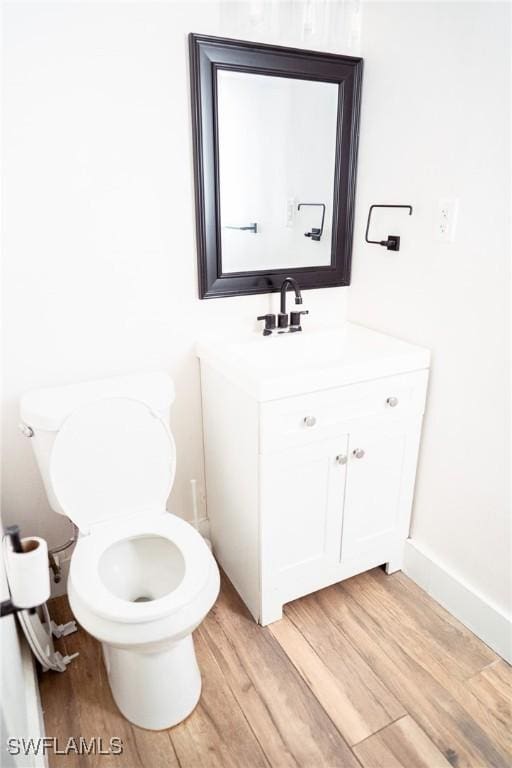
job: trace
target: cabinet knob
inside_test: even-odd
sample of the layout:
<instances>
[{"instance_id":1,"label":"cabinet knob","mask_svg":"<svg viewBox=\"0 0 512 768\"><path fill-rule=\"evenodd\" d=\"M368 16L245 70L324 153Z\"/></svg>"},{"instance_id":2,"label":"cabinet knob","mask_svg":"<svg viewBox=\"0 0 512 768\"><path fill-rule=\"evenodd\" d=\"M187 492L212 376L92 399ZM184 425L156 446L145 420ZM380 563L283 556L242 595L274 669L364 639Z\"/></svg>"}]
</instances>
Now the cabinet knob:
<instances>
[{"instance_id":1,"label":"cabinet knob","mask_svg":"<svg viewBox=\"0 0 512 768\"><path fill-rule=\"evenodd\" d=\"M303 422L306 427L311 427L315 426L316 422L316 417L312 416L308 416L304 417Z\"/></svg>"},{"instance_id":2,"label":"cabinet knob","mask_svg":"<svg viewBox=\"0 0 512 768\"><path fill-rule=\"evenodd\" d=\"M391 407L395 407L397 406L399 401L397 397L395 396L390 396L392 397L388 397L386 401L386 404Z\"/></svg>"},{"instance_id":3,"label":"cabinet knob","mask_svg":"<svg viewBox=\"0 0 512 768\"><path fill-rule=\"evenodd\" d=\"M358 459L362 459L365 455L365 451L363 449L359 448L355 449L354 449L352 453L353 456Z\"/></svg>"},{"instance_id":4,"label":"cabinet knob","mask_svg":"<svg viewBox=\"0 0 512 768\"><path fill-rule=\"evenodd\" d=\"M346 464L347 462L347 456L343 454L340 454L336 456L336 460L337 464L342 465Z\"/></svg>"}]
</instances>

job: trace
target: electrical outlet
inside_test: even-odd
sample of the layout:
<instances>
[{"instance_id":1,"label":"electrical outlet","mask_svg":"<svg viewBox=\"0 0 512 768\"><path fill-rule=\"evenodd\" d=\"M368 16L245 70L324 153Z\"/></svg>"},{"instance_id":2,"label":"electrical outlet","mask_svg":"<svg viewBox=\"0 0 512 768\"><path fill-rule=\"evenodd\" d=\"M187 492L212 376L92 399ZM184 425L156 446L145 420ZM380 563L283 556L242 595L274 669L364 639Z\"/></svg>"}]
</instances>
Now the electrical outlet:
<instances>
[{"instance_id":1,"label":"electrical outlet","mask_svg":"<svg viewBox=\"0 0 512 768\"><path fill-rule=\"evenodd\" d=\"M295 217L296 202L295 198L288 198L286 202L286 227L289 228L294 227Z\"/></svg>"},{"instance_id":2,"label":"electrical outlet","mask_svg":"<svg viewBox=\"0 0 512 768\"><path fill-rule=\"evenodd\" d=\"M443 242L454 242L455 236L459 202L458 199L441 198L438 202L436 221L435 226L436 240Z\"/></svg>"}]
</instances>

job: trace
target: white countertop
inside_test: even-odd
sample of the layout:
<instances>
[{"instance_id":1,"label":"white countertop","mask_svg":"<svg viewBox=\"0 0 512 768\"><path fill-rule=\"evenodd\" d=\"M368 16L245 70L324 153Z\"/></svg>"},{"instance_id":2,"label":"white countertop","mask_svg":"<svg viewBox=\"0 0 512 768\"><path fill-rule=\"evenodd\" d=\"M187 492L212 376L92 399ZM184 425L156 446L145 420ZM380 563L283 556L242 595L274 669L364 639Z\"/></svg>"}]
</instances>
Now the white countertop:
<instances>
[{"instance_id":1,"label":"white countertop","mask_svg":"<svg viewBox=\"0 0 512 768\"><path fill-rule=\"evenodd\" d=\"M230 380L259 401L272 400L429 368L430 362L430 350L352 323L338 327L265 337L261 334L206 335L198 341L196 349L199 358L221 372Z\"/></svg>"}]
</instances>

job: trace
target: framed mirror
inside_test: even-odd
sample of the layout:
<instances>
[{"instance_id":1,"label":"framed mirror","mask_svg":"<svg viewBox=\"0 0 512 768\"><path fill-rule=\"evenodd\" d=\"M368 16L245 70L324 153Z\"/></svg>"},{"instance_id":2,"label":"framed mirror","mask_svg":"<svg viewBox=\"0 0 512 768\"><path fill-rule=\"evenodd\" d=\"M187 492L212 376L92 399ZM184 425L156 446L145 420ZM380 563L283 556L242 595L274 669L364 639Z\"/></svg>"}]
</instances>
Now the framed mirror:
<instances>
[{"instance_id":1,"label":"framed mirror","mask_svg":"<svg viewBox=\"0 0 512 768\"><path fill-rule=\"evenodd\" d=\"M303 289L350 284L350 274L362 68L363 59L191 34L190 44L199 284L199 297L206 298L278 291L285 276L294 276Z\"/></svg>"}]
</instances>

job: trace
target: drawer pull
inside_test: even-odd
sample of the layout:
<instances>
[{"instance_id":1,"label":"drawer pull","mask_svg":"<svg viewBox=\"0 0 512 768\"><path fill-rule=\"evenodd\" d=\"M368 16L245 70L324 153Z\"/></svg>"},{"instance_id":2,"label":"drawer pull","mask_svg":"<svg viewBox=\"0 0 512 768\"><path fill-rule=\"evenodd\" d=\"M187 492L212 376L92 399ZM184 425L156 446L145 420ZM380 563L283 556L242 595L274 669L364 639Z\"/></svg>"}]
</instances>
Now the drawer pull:
<instances>
[{"instance_id":1,"label":"drawer pull","mask_svg":"<svg viewBox=\"0 0 512 768\"><path fill-rule=\"evenodd\" d=\"M355 459L361 459L365 456L365 452L363 449L359 448L355 449L354 449L352 453Z\"/></svg>"},{"instance_id":2,"label":"drawer pull","mask_svg":"<svg viewBox=\"0 0 512 768\"><path fill-rule=\"evenodd\" d=\"M312 416L308 416L304 417L303 422L306 427L314 427L316 423L316 417Z\"/></svg>"},{"instance_id":3,"label":"drawer pull","mask_svg":"<svg viewBox=\"0 0 512 768\"><path fill-rule=\"evenodd\" d=\"M397 406L399 401L397 397L393 396L387 398L386 403L389 407L395 407Z\"/></svg>"},{"instance_id":4,"label":"drawer pull","mask_svg":"<svg viewBox=\"0 0 512 768\"><path fill-rule=\"evenodd\" d=\"M345 465L347 462L347 456L343 454L340 454L336 456L336 463L340 465Z\"/></svg>"}]
</instances>

